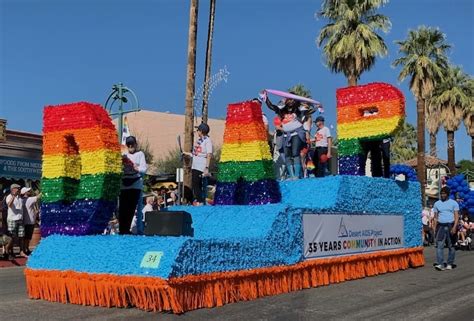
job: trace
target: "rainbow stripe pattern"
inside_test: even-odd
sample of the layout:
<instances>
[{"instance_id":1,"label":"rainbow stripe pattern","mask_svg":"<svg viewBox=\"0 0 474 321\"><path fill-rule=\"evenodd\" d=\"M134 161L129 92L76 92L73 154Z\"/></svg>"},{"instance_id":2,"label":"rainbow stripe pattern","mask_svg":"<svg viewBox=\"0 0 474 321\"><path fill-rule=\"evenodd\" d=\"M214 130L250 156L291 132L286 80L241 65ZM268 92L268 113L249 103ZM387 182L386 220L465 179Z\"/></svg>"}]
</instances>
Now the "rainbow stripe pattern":
<instances>
[{"instance_id":1,"label":"rainbow stripe pattern","mask_svg":"<svg viewBox=\"0 0 474 321\"><path fill-rule=\"evenodd\" d=\"M405 116L405 100L402 92L392 85L384 83L371 83L366 85L341 88L336 91L337 100L338 148L339 175L363 175L364 169L360 162L361 154L363 153L360 142L366 140L379 140L391 136L403 120Z\"/></svg>"},{"instance_id":2,"label":"rainbow stripe pattern","mask_svg":"<svg viewBox=\"0 0 474 321\"><path fill-rule=\"evenodd\" d=\"M273 164L267 139L266 131L263 123L261 106L258 102L247 101L241 103L229 104L227 114L223 145L221 154L215 200L215 205L257 205L281 202L281 197L279 186L274 177Z\"/></svg>"},{"instance_id":3,"label":"rainbow stripe pattern","mask_svg":"<svg viewBox=\"0 0 474 321\"><path fill-rule=\"evenodd\" d=\"M102 106L84 102L44 107L42 186L42 221L41 232L44 237L56 233L70 235L88 235L102 232L116 207L116 199L119 194L122 168L122 160L116 130L108 114Z\"/></svg>"}]
</instances>

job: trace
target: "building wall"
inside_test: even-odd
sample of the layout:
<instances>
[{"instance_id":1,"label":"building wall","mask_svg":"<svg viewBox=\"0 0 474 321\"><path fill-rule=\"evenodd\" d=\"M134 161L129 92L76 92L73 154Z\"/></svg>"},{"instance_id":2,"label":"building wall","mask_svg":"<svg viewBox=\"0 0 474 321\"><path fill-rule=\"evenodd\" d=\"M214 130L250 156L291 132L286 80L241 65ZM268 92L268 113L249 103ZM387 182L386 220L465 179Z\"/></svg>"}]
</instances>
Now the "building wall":
<instances>
[{"instance_id":1,"label":"building wall","mask_svg":"<svg viewBox=\"0 0 474 321\"><path fill-rule=\"evenodd\" d=\"M164 158L172 151L178 147L177 142L177 136L181 134L181 142L184 148L184 132L185 116L183 115L145 110L127 114L126 116L129 128L130 134L137 137L138 141L148 140L155 160ZM222 146L225 124L225 120L209 119L208 124L210 127L210 137L215 148ZM196 126L201 123L201 119L197 117ZM117 121L115 118L114 122L117 126Z\"/></svg>"},{"instance_id":2,"label":"building wall","mask_svg":"<svg viewBox=\"0 0 474 321\"><path fill-rule=\"evenodd\" d=\"M5 129L5 140L0 141L0 189L9 187L13 183L18 183L23 186L31 186L38 188L41 175L42 143L42 135L31 133Z\"/></svg>"}]
</instances>

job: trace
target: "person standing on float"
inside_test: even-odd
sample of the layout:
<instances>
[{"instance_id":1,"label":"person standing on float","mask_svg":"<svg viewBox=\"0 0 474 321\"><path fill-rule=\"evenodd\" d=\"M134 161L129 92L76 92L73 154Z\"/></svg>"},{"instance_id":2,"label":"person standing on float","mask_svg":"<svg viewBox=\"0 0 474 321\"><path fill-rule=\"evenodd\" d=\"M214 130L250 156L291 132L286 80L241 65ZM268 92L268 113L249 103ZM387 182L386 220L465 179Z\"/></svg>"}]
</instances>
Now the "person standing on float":
<instances>
[{"instance_id":1,"label":"person standing on float","mask_svg":"<svg viewBox=\"0 0 474 321\"><path fill-rule=\"evenodd\" d=\"M192 181L193 199L194 197L193 205L204 205L207 192L207 183L202 184L210 176L209 169L213 151L212 141L208 135L210 130L209 126L205 123L201 123L197 128L198 139L193 149L193 153L185 152L182 154L192 158Z\"/></svg>"},{"instance_id":2,"label":"person standing on float","mask_svg":"<svg viewBox=\"0 0 474 321\"><path fill-rule=\"evenodd\" d=\"M146 172L148 167L146 162L144 153L142 151L138 151L136 138L133 135L126 138L126 145L128 149L127 153L123 155L123 160L124 172L122 178L122 182L119 203L119 226L120 234L130 234L131 223L137 207L143 187L143 176Z\"/></svg>"},{"instance_id":3,"label":"person standing on float","mask_svg":"<svg viewBox=\"0 0 474 321\"><path fill-rule=\"evenodd\" d=\"M323 116L318 116L315 121L316 125L316 133L315 135L316 147L315 151L313 155L313 162L316 167L315 169L316 173L316 177L324 177L327 167L327 162L331 157L332 137L329 128L325 126L324 122L325 120Z\"/></svg>"},{"instance_id":4,"label":"person standing on float","mask_svg":"<svg viewBox=\"0 0 474 321\"><path fill-rule=\"evenodd\" d=\"M267 96L265 101L268 107L276 113L280 117L283 131L283 145L287 171L289 179L297 179L302 177L302 167L300 153L306 141L306 133L303 124L305 122L306 114L300 108L300 102L296 100L287 98L283 99L277 106L272 104Z\"/></svg>"}]
</instances>

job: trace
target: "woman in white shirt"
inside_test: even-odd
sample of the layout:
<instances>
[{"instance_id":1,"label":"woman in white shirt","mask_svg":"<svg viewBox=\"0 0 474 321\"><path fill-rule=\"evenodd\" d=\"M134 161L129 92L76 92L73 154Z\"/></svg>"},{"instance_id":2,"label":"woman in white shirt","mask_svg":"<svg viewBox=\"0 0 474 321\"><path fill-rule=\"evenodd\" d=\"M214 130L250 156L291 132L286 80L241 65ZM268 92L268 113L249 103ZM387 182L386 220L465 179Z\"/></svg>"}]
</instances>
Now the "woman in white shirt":
<instances>
[{"instance_id":1,"label":"woman in white shirt","mask_svg":"<svg viewBox=\"0 0 474 321\"><path fill-rule=\"evenodd\" d=\"M129 151L122 156L124 172L123 171L121 191L119 202L119 226L120 234L130 234L130 229L132 220L139 201L143 186L143 176L147 170L147 166L144 153L137 150L137 142L135 137L129 136L126 140L126 145Z\"/></svg>"}]
</instances>

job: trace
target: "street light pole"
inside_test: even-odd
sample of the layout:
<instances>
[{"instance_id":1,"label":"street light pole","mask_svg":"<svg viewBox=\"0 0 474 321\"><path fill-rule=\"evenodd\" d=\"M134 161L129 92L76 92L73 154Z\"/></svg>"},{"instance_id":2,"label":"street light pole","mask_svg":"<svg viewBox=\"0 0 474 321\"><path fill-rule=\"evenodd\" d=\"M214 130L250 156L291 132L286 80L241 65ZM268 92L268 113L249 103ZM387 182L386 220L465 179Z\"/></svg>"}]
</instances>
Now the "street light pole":
<instances>
[{"instance_id":1,"label":"street light pole","mask_svg":"<svg viewBox=\"0 0 474 321\"><path fill-rule=\"evenodd\" d=\"M119 143L122 144L123 134L123 116L128 113L140 111L139 106L139 102L137 97L133 90L123 85L123 83L113 84L112 90L107 99L104 107L108 111L110 116L118 116L118 129ZM124 103L130 102L129 101L125 94L129 94L132 98L132 109L127 111L123 110ZM112 112L114 104L117 100L119 103L117 112L113 113Z\"/></svg>"}]
</instances>

